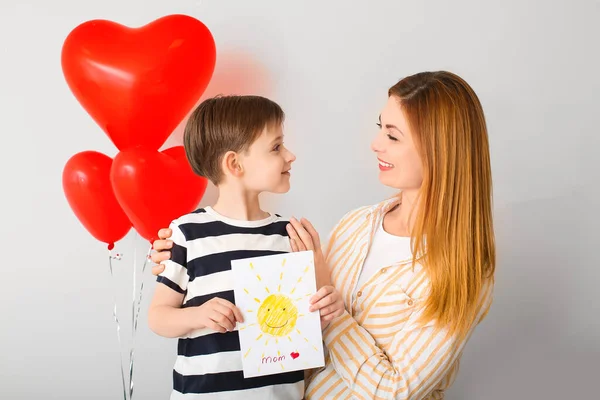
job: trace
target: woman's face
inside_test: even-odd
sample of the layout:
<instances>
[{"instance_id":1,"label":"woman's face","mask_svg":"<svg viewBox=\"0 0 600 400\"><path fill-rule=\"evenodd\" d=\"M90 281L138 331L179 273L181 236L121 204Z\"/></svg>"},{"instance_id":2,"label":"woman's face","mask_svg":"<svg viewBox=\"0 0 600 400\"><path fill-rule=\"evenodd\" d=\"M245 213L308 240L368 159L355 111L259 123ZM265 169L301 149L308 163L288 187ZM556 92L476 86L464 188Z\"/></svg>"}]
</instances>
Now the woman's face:
<instances>
[{"instance_id":1,"label":"woman's face","mask_svg":"<svg viewBox=\"0 0 600 400\"><path fill-rule=\"evenodd\" d=\"M380 130L370 146L376 154L380 168L379 179L384 185L404 191L418 190L421 186L423 178L421 158L416 148L408 122L400 105L398 98L390 96L380 116L379 126Z\"/></svg>"}]
</instances>

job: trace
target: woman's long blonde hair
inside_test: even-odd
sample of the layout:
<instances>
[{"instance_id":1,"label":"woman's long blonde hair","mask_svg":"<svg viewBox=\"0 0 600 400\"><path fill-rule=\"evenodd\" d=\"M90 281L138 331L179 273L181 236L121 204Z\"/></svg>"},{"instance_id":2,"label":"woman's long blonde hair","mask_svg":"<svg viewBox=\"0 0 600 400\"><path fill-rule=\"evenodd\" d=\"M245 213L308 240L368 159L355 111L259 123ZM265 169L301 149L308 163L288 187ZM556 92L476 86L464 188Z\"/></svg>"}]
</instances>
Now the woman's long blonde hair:
<instances>
[{"instance_id":1,"label":"woman's long blonde hair","mask_svg":"<svg viewBox=\"0 0 600 400\"><path fill-rule=\"evenodd\" d=\"M466 334L475 319L486 279L493 279L495 268L495 243L492 216L492 183L488 137L484 114L479 100L472 88L459 76L445 71L420 73L403 79L389 89L389 95L397 98L402 109L409 122L416 146L421 156L423 165L423 181L419 194L414 227L411 233L414 253L428 273L431 283L431 292L424 306L423 321L435 320L439 327L449 327L451 333Z\"/></svg>"}]
</instances>

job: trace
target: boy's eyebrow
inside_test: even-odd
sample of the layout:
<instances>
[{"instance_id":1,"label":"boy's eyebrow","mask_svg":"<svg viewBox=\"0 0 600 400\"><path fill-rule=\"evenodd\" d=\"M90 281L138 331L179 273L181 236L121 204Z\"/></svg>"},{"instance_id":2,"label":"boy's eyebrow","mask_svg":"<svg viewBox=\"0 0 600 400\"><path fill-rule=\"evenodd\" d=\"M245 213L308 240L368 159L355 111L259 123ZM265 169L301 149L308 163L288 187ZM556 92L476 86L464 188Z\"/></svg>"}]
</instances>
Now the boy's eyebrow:
<instances>
[{"instance_id":1,"label":"boy's eyebrow","mask_svg":"<svg viewBox=\"0 0 600 400\"><path fill-rule=\"evenodd\" d=\"M278 135L277 137L273 139L271 143L274 143L282 140L283 139L283 135Z\"/></svg>"}]
</instances>

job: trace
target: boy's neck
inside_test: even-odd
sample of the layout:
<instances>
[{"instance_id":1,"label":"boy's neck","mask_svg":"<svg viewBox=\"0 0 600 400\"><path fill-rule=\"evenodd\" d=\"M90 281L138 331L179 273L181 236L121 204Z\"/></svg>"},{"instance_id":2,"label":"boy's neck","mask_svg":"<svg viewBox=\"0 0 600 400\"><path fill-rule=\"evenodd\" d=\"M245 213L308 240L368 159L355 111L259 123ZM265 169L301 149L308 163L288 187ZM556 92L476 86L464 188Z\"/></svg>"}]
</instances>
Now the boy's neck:
<instances>
[{"instance_id":1,"label":"boy's neck","mask_svg":"<svg viewBox=\"0 0 600 400\"><path fill-rule=\"evenodd\" d=\"M216 202L212 207L216 212L228 218L240 220L252 221L266 219L270 214L260 209L259 193L250 193L242 189L225 184L218 186L219 194Z\"/></svg>"}]
</instances>

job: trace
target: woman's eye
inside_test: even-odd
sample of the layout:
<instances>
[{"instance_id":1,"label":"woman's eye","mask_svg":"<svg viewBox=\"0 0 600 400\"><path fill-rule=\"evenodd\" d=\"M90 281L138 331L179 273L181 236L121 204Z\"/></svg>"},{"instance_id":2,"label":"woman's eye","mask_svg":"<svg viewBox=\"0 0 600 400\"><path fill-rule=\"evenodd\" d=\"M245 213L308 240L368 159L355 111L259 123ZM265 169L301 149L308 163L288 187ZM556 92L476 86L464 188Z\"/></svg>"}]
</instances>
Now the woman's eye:
<instances>
[{"instance_id":1,"label":"woman's eye","mask_svg":"<svg viewBox=\"0 0 600 400\"><path fill-rule=\"evenodd\" d=\"M387 134L388 138L393 141L398 141L398 139L390 134Z\"/></svg>"}]
</instances>

